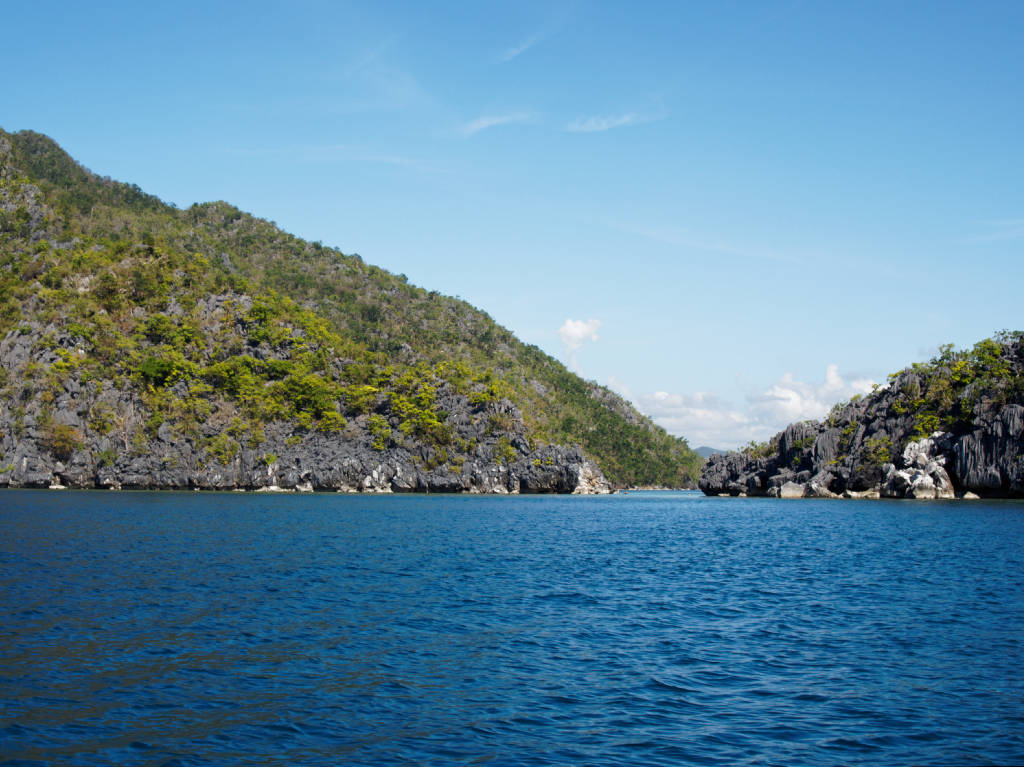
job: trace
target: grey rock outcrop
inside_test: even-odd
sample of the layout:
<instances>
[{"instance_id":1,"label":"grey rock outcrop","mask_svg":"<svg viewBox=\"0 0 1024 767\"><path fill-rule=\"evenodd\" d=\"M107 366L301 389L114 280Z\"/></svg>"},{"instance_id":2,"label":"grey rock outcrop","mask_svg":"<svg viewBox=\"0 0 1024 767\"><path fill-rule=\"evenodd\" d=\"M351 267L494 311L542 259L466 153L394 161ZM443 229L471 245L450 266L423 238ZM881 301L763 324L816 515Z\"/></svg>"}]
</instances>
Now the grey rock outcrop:
<instances>
[{"instance_id":1,"label":"grey rock outcrop","mask_svg":"<svg viewBox=\"0 0 1024 767\"><path fill-rule=\"evenodd\" d=\"M595 464L587 459L577 447L569 450L555 446L548 446L532 452L512 464L511 473L513 485L518 484L518 488L513 487L510 492L530 493L606 494L611 491L610 485Z\"/></svg>"},{"instance_id":2,"label":"grey rock outcrop","mask_svg":"<svg viewBox=\"0 0 1024 767\"><path fill-rule=\"evenodd\" d=\"M882 497L926 499L947 499L955 497L953 484L944 467L947 458L941 451L941 447L948 447L950 443L949 435L941 432L919 441L908 443L902 454L899 468L893 463L884 464L880 493Z\"/></svg>"},{"instance_id":3,"label":"grey rock outcrop","mask_svg":"<svg viewBox=\"0 0 1024 767\"><path fill-rule=\"evenodd\" d=\"M951 451L951 472L959 479L962 486L982 495L986 494L1019 496L1024 494L1024 405L1010 404L998 410L980 412L970 430L958 436L953 443Z\"/></svg>"},{"instance_id":4,"label":"grey rock outcrop","mask_svg":"<svg viewBox=\"0 0 1024 767\"><path fill-rule=\"evenodd\" d=\"M707 495L761 495L775 497L839 497L947 498L971 496L1024 497L1024 353L1020 333L1007 333L997 342L983 342L974 362L981 370L973 382L955 389L956 377L963 375L964 358L951 357L932 363L936 367L914 366L893 377L888 386L836 408L825 422L809 421L792 424L758 449L710 456L697 485ZM922 438L922 425L944 422L946 429ZM998 376L987 375L987 367L998 365ZM920 409L931 401L930 410ZM946 415L936 409L946 407Z\"/></svg>"}]
</instances>

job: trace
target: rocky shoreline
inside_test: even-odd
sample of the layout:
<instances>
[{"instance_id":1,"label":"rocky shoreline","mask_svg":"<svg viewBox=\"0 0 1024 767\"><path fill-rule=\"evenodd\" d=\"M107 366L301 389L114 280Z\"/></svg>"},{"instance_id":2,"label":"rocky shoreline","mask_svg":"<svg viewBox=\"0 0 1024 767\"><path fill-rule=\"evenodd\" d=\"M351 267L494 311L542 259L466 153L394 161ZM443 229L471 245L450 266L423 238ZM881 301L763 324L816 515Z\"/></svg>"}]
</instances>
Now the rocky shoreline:
<instances>
[{"instance_id":1,"label":"rocky shoreline","mask_svg":"<svg viewBox=\"0 0 1024 767\"><path fill-rule=\"evenodd\" d=\"M136 446L119 444L119 434L96 434L75 415L89 406L68 401L58 413L62 423L84 435L82 443L62 457L55 456L35 418L23 415L17 426L23 437L15 438L9 411L0 404L0 444L4 458L0 465L0 487L144 489L159 490L281 490L385 493L394 492L516 494L540 493L605 494L612 489L600 469L577 448L547 445L531 449L521 433L486 435L486 417L464 424L464 431L478 430L477 446L471 453L448 456L443 460L437 449L426 446L393 444L379 450L363 419L355 419L341 435L297 430L290 421L267 425L259 449L241 448L224 463L209 455L192 437L179 434L167 423L161 424L154 437ZM143 424L127 423L125 434L140 433ZM209 426L203 439L212 439L218 427ZM515 412L506 402L504 410Z\"/></svg>"},{"instance_id":2,"label":"rocky shoreline","mask_svg":"<svg viewBox=\"0 0 1024 767\"><path fill-rule=\"evenodd\" d=\"M796 498L848 498L977 499L981 496L969 489L958 491L946 469L947 457L946 451L950 446L951 434L937 431L932 437L908 443L896 463L882 464L880 480L876 485L857 490L849 487L832 489L837 485L836 476L827 470L812 474L810 470L800 472L780 471L765 478L768 472L757 468L745 471L748 467L729 466L728 460L718 460L700 489L709 495L746 497L750 495L789 499Z\"/></svg>"},{"instance_id":3,"label":"rocky shoreline","mask_svg":"<svg viewBox=\"0 0 1024 767\"><path fill-rule=\"evenodd\" d=\"M421 493L518 494L608 494L613 490L596 465L575 449L548 447L531 453L510 465L481 461L470 462L458 473L442 469L427 471L416 467L410 455L392 454L370 456L350 452L336 464L321 463L309 466L309 451L294 451L269 464L246 451L228 465L214 468L189 467L149 471L144 459L117 468L105 466L97 470L78 461L65 464L43 455L24 456L0 476L0 488L241 491L258 492Z\"/></svg>"},{"instance_id":4,"label":"rocky shoreline","mask_svg":"<svg viewBox=\"0 0 1024 767\"><path fill-rule=\"evenodd\" d=\"M130 384L90 379L73 370L40 395L28 387L28 369L51 369L76 351L75 340L55 327L41 328L25 325L31 332L12 331L0 341L0 372L6 376L8 397L0 397L0 487L206 490L467 493L508 494L528 493L605 494L613 490L599 467L577 447L530 444L521 412L506 398L474 403L469 396L443 384L436 392L437 405L453 438L448 445L431 444L402 432L400 419L381 401L376 411L350 417L337 431L323 431L290 419L266 423L254 435L251 428L241 429L233 403L210 396L206 421L188 430L171 421L155 420L141 393ZM175 384L167 392L184 396L184 384ZM53 339L49 347L36 343L41 334Z\"/></svg>"},{"instance_id":5,"label":"rocky shoreline","mask_svg":"<svg viewBox=\"0 0 1024 767\"><path fill-rule=\"evenodd\" d=\"M710 456L697 483L705 495L758 496L785 498L894 498L939 499L990 497L1024 498L1024 357L1020 333L1006 333L997 341L982 341L970 352L952 352L948 349L932 363L915 365L890 378L889 386L835 408L824 422L808 421L792 424L763 445L752 445L745 451Z\"/></svg>"}]
</instances>

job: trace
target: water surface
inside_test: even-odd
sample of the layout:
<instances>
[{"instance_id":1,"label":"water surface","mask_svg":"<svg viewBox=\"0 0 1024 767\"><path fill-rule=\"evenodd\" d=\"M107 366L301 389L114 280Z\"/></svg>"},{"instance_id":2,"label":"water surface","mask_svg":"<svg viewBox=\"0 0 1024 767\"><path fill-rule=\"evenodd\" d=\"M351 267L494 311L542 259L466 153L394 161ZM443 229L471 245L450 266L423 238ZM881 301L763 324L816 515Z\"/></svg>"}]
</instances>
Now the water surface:
<instances>
[{"instance_id":1,"label":"water surface","mask_svg":"<svg viewBox=\"0 0 1024 767\"><path fill-rule=\"evenodd\" d=\"M793 501L707 498L687 493L644 493L610 497L356 496L10 491L0 491L0 763L9 764L649 764L977 764L1024 763L1024 504L1004 502Z\"/></svg>"}]
</instances>

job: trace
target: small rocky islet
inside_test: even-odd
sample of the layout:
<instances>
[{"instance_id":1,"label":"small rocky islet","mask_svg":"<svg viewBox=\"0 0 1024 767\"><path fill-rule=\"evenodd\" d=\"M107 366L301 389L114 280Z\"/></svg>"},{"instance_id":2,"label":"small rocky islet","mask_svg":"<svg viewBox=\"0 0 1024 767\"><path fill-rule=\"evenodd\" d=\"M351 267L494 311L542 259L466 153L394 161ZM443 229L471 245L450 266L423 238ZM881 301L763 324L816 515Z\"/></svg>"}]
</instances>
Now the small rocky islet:
<instances>
[{"instance_id":1,"label":"small rocky islet","mask_svg":"<svg viewBox=\"0 0 1024 767\"><path fill-rule=\"evenodd\" d=\"M940 499L964 497L1024 498L1024 332L1004 331L961 352L945 345L931 362L915 364L889 377L888 384L865 396L837 405L825 420L793 423L766 443L749 445L744 450L710 457L697 484L706 495L759 496L786 498L897 498Z\"/></svg>"}]
</instances>

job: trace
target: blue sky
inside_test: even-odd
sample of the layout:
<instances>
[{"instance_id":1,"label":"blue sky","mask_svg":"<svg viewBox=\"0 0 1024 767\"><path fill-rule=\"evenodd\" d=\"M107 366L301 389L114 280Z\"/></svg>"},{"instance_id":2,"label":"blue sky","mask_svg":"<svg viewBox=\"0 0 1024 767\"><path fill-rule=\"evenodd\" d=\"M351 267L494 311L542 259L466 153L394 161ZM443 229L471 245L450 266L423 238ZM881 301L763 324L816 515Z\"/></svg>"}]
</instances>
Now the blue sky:
<instances>
[{"instance_id":1,"label":"blue sky","mask_svg":"<svg viewBox=\"0 0 1024 767\"><path fill-rule=\"evenodd\" d=\"M1002 328L1020 328L1024 257L1024 2L855 2L590 3L589 2L4 3L0 127L46 132L95 172L132 182L180 206L222 198L301 236L354 252L423 286L466 299L589 378L610 385L692 444L731 447L769 436L792 419L821 416L830 405L949 342L964 347Z\"/></svg>"}]
</instances>

